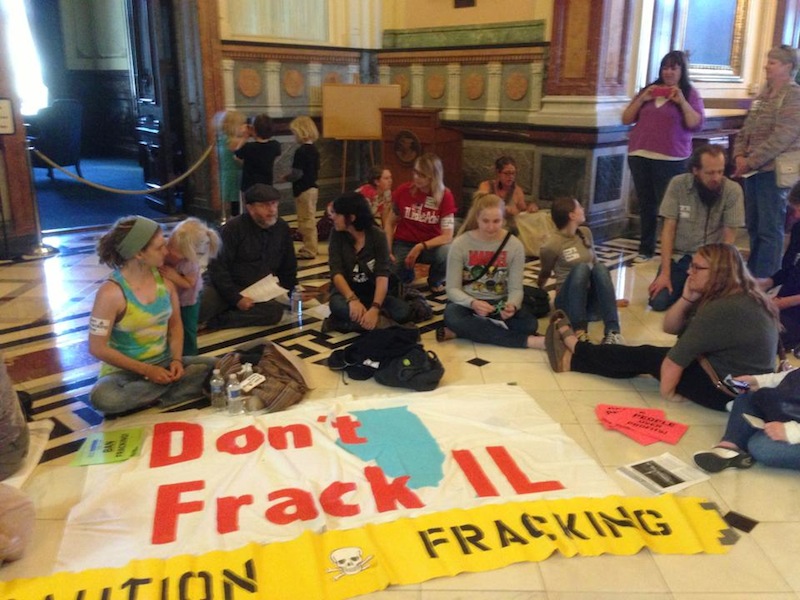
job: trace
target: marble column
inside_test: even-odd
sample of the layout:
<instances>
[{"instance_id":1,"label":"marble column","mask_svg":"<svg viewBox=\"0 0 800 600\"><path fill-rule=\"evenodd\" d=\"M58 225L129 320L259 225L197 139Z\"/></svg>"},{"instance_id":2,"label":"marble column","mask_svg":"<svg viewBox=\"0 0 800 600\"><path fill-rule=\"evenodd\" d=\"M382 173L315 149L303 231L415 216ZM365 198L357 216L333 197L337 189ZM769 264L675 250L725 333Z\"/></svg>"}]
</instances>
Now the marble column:
<instances>
[{"instance_id":1,"label":"marble column","mask_svg":"<svg viewBox=\"0 0 800 600\"><path fill-rule=\"evenodd\" d=\"M411 80L411 108L424 108L424 103L423 93L424 91L424 66L420 64L413 64L410 66Z\"/></svg>"},{"instance_id":2,"label":"marble column","mask_svg":"<svg viewBox=\"0 0 800 600\"><path fill-rule=\"evenodd\" d=\"M322 77L321 79L322 65L319 63L309 63L307 69L309 97L309 114L313 115L317 115L321 113L322 99Z\"/></svg>"},{"instance_id":3,"label":"marble column","mask_svg":"<svg viewBox=\"0 0 800 600\"><path fill-rule=\"evenodd\" d=\"M264 77L266 81L266 112L271 117L279 117L284 116L281 97L281 83L280 79L281 73L281 64L279 61L271 60L264 63Z\"/></svg>"},{"instance_id":4,"label":"marble column","mask_svg":"<svg viewBox=\"0 0 800 600\"><path fill-rule=\"evenodd\" d=\"M222 69L223 89L224 105L226 110L231 110L236 109L234 72L234 61L230 59L222 59Z\"/></svg>"},{"instance_id":5,"label":"marble column","mask_svg":"<svg viewBox=\"0 0 800 600\"><path fill-rule=\"evenodd\" d=\"M443 119L456 120L460 118L460 101L461 79L461 65L458 63L448 63L446 68L448 77L447 81L447 104L443 114Z\"/></svg>"},{"instance_id":6,"label":"marble column","mask_svg":"<svg viewBox=\"0 0 800 600\"><path fill-rule=\"evenodd\" d=\"M488 83L487 88L487 99L484 119L488 122L500 121L501 78L503 66L501 62L489 62L487 65Z\"/></svg>"}]
</instances>

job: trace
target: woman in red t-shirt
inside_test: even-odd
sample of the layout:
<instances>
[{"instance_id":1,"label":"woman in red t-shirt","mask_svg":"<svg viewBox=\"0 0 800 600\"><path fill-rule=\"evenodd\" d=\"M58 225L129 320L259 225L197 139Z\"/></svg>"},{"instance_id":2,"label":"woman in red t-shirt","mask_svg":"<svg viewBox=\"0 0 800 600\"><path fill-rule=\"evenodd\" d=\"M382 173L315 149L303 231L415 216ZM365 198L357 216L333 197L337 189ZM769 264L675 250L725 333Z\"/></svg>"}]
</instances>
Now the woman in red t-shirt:
<instances>
[{"instance_id":1,"label":"woman in red t-shirt","mask_svg":"<svg viewBox=\"0 0 800 600\"><path fill-rule=\"evenodd\" d=\"M456 204L451 191L444 185L442 163L438 156L427 152L418 158L414 165L412 181L398 187L392 195L392 211L386 211L384 226L397 274L402 282L409 283L414 280L414 267L417 262L430 265L428 280L430 291L443 294L449 245L453 238Z\"/></svg>"}]
</instances>

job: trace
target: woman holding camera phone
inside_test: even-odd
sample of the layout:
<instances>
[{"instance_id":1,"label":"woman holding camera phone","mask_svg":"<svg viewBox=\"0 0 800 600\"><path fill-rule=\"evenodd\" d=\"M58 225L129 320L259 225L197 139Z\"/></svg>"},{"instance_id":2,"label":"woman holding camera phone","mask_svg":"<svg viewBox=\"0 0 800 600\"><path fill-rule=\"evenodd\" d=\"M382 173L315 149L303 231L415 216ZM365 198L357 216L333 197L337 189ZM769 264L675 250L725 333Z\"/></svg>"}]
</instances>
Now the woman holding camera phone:
<instances>
[{"instance_id":1,"label":"woman holding camera phone","mask_svg":"<svg viewBox=\"0 0 800 600\"><path fill-rule=\"evenodd\" d=\"M640 206L641 238L638 257L635 262L643 262L652 258L655 252L658 210L668 183L675 176L686 172L688 159L692 151L692 134L702 128L704 119L704 106L701 97L689 81L687 60L683 52L675 50L664 56L660 65L659 77L640 91L623 112L622 121L625 125L634 124L629 137L628 162Z\"/></svg>"}]
</instances>

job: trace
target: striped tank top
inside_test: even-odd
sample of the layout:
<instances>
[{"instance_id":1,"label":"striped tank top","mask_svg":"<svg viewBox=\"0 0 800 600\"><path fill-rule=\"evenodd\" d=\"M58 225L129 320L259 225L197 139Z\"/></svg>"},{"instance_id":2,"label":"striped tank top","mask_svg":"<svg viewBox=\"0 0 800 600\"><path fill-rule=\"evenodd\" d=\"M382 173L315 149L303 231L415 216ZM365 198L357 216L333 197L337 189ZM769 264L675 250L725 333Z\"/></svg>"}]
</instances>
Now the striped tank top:
<instances>
[{"instance_id":1,"label":"striped tank top","mask_svg":"<svg viewBox=\"0 0 800 600\"><path fill-rule=\"evenodd\" d=\"M170 357L170 351L168 345L168 323L172 310L169 291L157 269L152 269L156 282L156 298L152 303L144 304L138 300L125 279L117 269L108 277L121 287L127 304L125 312L121 320L114 324L109 341L109 346L134 359L145 363L156 364ZM105 363L101 366L100 375L103 376L120 369Z\"/></svg>"}]
</instances>

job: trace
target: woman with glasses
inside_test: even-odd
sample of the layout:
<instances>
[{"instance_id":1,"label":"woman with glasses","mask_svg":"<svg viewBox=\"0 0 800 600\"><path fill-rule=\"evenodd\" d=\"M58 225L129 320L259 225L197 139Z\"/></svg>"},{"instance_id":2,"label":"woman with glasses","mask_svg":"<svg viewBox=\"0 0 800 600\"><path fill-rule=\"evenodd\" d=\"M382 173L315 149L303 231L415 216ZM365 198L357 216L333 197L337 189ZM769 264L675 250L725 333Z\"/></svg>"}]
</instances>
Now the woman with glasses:
<instances>
[{"instance_id":1,"label":"woman with glasses","mask_svg":"<svg viewBox=\"0 0 800 600\"><path fill-rule=\"evenodd\" d=\"M534 213L540 209L535 202L526 202L523 189L516 184L517 168L515 160L509 156L501 156L495 162L495 169L496 175L494 180L487 180L480 183L477 192L485 194L494 194L505 201L505 214L510 227L512 225L514 216L526 212Z\"/></svg>"},{"instance_id":2,"label":"woman with glasses","mask_svg":"<svg viewBox=\"0 0 800 600\"><path fill-rule=\"evenodd\" d=\"M385 211L384 226L388 243L397 274L403 284L414 280L414 267L417 262L431 265L428 277L429 290L434 293L444 293L448 250L453 238L456 206L453 194L444 184L442 163L438 156L427 152L414 161L413 180L399 186L392 195L392 211Z\"/></svg>"},{"instance_id":3,"label":"woman with glasses","mask_svg":"<svg viewBox=\"0 0 800 600\"><path fill-rule=\"evenodd\" d=\"M660 393L666 400L677 401L690 400L712 409L723 411L732 397L724 392L720 380L728 375L762 374L774 371L779 327L777 309L747 270L737 249L733 245L718 243L703 246L694 254L682 296L665 314L663 328L666 333L678 335L674 347L605 345L596 345L578 340L566 315L558 310L552 317L545 339L550 364L556 372L572 371L595 374L613 378L627 378L648 374L660 381Z\"/></svg>"},{"instance_id":4,"label":"woman with glasses","mask_svg":"<svg viewBox=\"0 0 800 600\"><path fill-rule=\"evenodd\" d=\"M800 87L794 80L798 67L798 51L788 45L770 49L766 66L766 85L753 103L746 119L736 138L733 151L735 166L734 178L748 175L744 180L746 224L750 240L749 268L755 277L768 278L780 268L787 208L786 203L789 187L779 187L775 172L775 158L786 152L800 150Z\"/></svg>"},{"instance_id":5,"label":"woman with glasses","mask_svg":"<svg viewBox=\"0 0 800 600\"><path fill-rule=\"evenodd\" d=\"M623 125L634 125L629 134L628 162L639 203L641 230L639 254L635 262L643 262L652 258L655 252L658 214L660 204L669 181L675 176L686 172L688 159L692 151L692 138L694 133L702 129L704 118L704 107L702 99L688 78L688 66L685 54L677 49L665 55L661 60L658 78L639 92L622 113Z\"/></svg>"}]
</instances>

